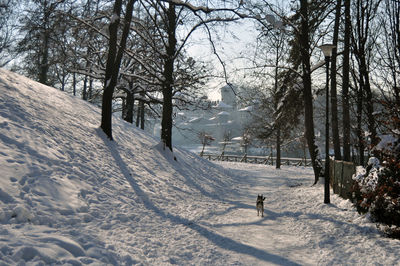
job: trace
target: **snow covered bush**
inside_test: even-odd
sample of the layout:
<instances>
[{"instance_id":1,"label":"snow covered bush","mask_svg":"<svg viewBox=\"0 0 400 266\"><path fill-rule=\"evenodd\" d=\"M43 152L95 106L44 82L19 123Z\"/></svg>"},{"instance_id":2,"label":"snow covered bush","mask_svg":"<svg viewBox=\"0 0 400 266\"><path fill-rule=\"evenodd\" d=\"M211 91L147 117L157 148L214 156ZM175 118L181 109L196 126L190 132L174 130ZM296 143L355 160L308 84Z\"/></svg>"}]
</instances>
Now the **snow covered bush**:
<instances>
[{"instance_id":1,"label":"snow covered bush","mask_svg":"<svg viewBox=\"0 0 400 266\"><path fill-rule=\"evenodd\" d=\"M357 166L356 173L353 177L355 181L352 192L352 196L355 203L358 211L363 213L368 212L370 208L373 201L374 195L373 195L376 189L378 182L379 177L379 173L381 169L380 161L375 157L371 157L368 162L367 167L365 168L361 166Z\"/></svg>"},{"instance_id":2,"label":"snow covered bush","mask_svg":"<svg viewBox=\"0 0 400 266\"><path fill-rule=\"evenodd\" d=\"M377 222L392 226L400 227L400 138L396 138L392 136L382 136L381 141L374 149L375 155L380 158L380 162L376 157L371 157L366 168L358 167L357 172L352 178L356 181L353 189L353 198L358 211L365 213L369 212L373 220ZM392 233L397 234L397 232L392 230Z\"/></svg>"},{"instance_id":3,"label":"snow covered bush","mask_svg":"<svg viewBox=\"0 0 400 266\"><path fill-rule=\"evenodd\" d=\"M357 183L361 184L361 189L363 193L365 193L370 192L375 190L378 182L378 175L381 168L381 166L379 161L380 160L375 157L371 157L368 162L367 167L365 170L362 166L357 166L356 174L353 178Z\"/></svg>"}]
</instances>

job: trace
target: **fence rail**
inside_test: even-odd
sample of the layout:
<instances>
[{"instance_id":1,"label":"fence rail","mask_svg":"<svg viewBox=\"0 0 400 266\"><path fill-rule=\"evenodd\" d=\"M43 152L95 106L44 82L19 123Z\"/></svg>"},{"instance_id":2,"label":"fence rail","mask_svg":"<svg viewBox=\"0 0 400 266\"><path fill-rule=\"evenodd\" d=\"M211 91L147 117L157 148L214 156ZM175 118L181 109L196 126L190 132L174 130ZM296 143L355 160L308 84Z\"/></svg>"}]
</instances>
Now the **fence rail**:
<instances>
[{"instance_id":1,"label":"fence rail","mask_svg":"<svg viewBox=\"0 0 400 266\"><path fill-rule=\"evenodd\" d=\"M330 184L332 188L334 193L345 199L350 199L352 191L351 191L354 181L352 178L356 171L356 167L354 163L334 160L330 160ZM245 162L248 163L261 164L272 165L276 164L276 157L266 156L229 155L219 154L204 153L199 155L211 161ZM312 166L310 159L299 158L281 157L281 165L300 166Z\"/></svg>"},{"instance_id":2,"label":"fence rail","mask_svg":"<svg viewBox=\"0 0 400 266\"><path fill-rule=\"evenodd\" d=\"M217 161L240 162L244 162L248 163L261 164L272 165L276 164L276 157L266 156L255 156L241 155L243 156L235 155L214 154L206 153L199 155L211 161ZM297 158L281 157L281 165L304 166L311 166L311 160L302 158Z\"/></svg>"}]
</instances>

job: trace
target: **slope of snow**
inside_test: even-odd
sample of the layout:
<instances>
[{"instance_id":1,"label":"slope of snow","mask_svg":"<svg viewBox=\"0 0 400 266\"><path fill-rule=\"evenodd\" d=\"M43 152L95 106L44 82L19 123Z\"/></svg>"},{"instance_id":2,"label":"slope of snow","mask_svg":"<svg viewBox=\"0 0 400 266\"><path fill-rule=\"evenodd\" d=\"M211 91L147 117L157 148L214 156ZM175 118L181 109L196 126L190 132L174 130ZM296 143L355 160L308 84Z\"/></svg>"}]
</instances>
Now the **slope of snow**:
<instances>
[{"instance_id":1,"label":"slope of snow","mask_svg":"<svg viewBox=\"0 0 400 266\"><path fill-rule=\"evenodd\" d=\"M109 141L99 128L100 110L81 100L13 73L0 69L0 265L25 265L61 264L82 265L158 265L272 265L396 264L400 246L398 241L383 238L368 219L357 214L349 203L333 196L331 205L322 205L323 189L322 184L311 188L312 169L288 167L277 172L273 167L241 164L213 164L187 151L175 147L174 154L165 151L159 141L114 116L113 131L115 141ZM265 217L256 217L255 200L258 193L266 195Z\"/></svg>"},{"instance_id":2,"label":"slope of snow","mask_svg":"<svg viewBox=\"0 0 400 266\"><path fill-rule=\"evenodd\" d=\"M212 261L215 254L208 254L207 240L188 232L190 221L204 215L218 203L218 192L231 186L221 169L186 151L175 151L178 163L165 153L156 140L126 123L114 117L114 132L115 142L110 142L98 127L100 119L99 109L66 94L7 71L0 69L0 166L1 170L0 189L0 260L12 264L21 260L26 261L89 263L157 262L196 260ZM209 172L216 172L210 179Z\"/></svg>"}]
</instances>

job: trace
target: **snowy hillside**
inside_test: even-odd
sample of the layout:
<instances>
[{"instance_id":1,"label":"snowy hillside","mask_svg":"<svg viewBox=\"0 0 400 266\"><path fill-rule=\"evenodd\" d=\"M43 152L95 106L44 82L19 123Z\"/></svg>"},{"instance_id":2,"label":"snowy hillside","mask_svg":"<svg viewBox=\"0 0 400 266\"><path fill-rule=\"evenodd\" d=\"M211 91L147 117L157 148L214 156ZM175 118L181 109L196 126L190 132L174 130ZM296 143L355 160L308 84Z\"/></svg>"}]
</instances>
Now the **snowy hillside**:
<instances>
[{"instance_id":1,"label":"snowy hillside","mask_svg":"<svg viewBox=\"0 0 400 266\"><path fill-rule=\"evenodd\" d=\"M159 141L116 117L113 125L115 141L110 142L99 129L100 110L81 100L0 68L0 265L32 265L55 264L86 265L174 265L342 265L347 264L370 265L399 265L400 241L383 238L368 219L357 214L349 202L332 195L332 205L323 205L323 183L310 188L313 179L312 170L308 168L285 167L278 171L271 166L222 163L215 165L189 152L176 148L174 153L177 161L159 145ZM259 192L266 197L264 217L256 217L255 199Z\"/></svg>"},{"instance_id":2,"label":"snowy hillside","mask_svg":"<svg viewBox=\"0 0 400 266\"><path fill-rule=\"evenodd\" d=\"M176 150L177 163L161 150L157 141L119 119L114 118L114 128L115 142L109 142L99 129L100 110L77 98L4 70L0 70L0 166L1 170L0 189L0 260L12 264L19 261L42 260L47 263L58 261L75 263L108 262L113 264L125 262L167 262L175 257L191 260L198 256L206 262L216 255L209 252L206 240L199 242L194 233L185 233L191 220L208 214L219 202L217 193L231 186L219 168L188 152ZM186 255L187 246L191 246L191 253ZM210 172L214 173L209 179Z\"/></svg>"}]
</instances>

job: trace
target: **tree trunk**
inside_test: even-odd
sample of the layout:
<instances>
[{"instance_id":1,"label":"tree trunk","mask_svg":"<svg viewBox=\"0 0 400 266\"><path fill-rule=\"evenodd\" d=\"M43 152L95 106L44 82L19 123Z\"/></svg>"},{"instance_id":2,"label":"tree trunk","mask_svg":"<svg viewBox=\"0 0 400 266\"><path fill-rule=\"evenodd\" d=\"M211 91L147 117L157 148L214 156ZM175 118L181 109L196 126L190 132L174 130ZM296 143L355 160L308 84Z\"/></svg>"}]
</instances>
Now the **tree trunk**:
<instances>
[{"instance_id":1,"label":"tree trunk","mask_svg":"<svg viewBox=\"0 0 400 266\"><path fill-rule=\"evenodd\" d=\"M138 101L137 113L136 120L136 127L139 127L139 124L142 130L144 130L145 118L145 104L144 99L143 101L145 94L143 90L141 93L140 91L140 96L141 96L139 100Z\"/></svg>"},{"instance_id":2,"label":"tree trunk","mask_svg":"<svg viewBox=\"0 0 400 266\"><path fill-rule=\"evenodd\" d=\"M104 89L102 101L102 114L101 127L105 134L112 140L112 98L115 86L116 86L116 79L112 78L120 71L116 67L117 41L118 28L120 20L120 16L122 7L122 0L116 0L114 4L113 15L113 19L109 26L109 45L107 61L106 65Z\"/></svg>"},{"instance_id":3,"label":"tree trunk","mask_svg":"<svg viewBox=\"0 0 400 266\"><path fill-rule=\"evenodd\" d=\"M86 101L88 100L88 90L87 85L88 79L88 75L85 75L84 80L82 96L82 99ZM88 60L87 58L85 69L90 71L91 73L91 64L89 59ZM88 46L87 50L86 55L88 58L90 58L91 54L91 50ZM90 35L89 37L91 37Z\"/></svg>"},{"instance_id":4,"label":"tree trunk","mask_svg":"<svg viewBox=\"0 0 400 266\"><path fill-rule=\"evenodd\" d=\"M315 179L314 184L318 182L319 178L322 168L322 164L319 158L319 153L318 148L315 143L315 138L313 116L313 106L312 87L311 78L310 55L309 32L308 9L308 4L307 0L301 0L300 12L301 14L301 27L300 46L302 70L303 90L303 94L305 109L305 135L307 142L314 172Z\"/></svg>"},{"instance_id":5,"label":"tree trunk","mask_svg":"<svg viewBox=\"0 0 400 266\"><path fill-rule=\"evenodd\" d=\"M88 95L88 99L89 101L92 100L93 96L93 78L89 77L89 84Z\"/></svg>"},{"instance_id":6,"label":"tree trunk","mask_svg":"<svg viewBox=\"0 0 400 266\"><path fill-rule=\"evenodd\" d=\"M132 82L129 82L129 87L127 92L126 101L126 111L125 115L124 120L130 123L133 123L133 115L134 99L133 86Z\"/></svg>"},{"instance_id":7,"label":"tree trunk","mask_svg":"<svg viewBox=\"0 0 400 266\"><path fill-rule=\"evenodd\" d=\"M168 23L167 27L168 35L168 45L166 51L166 59L165 59L163 75L164 75L164 81L162 89L163 99L163 104L161 128L161 139L164 143L166 147L173 151L172 144L172 115L173 111L172 98L172 94L174 79L173 81L174 64L177 40L176 39L176 15L175 6L173 3L169 3L169 7L167 13L167 17Z\"/></svg>"},{"instance_id":8,"label":"tree trunk","mask_svg":"<svg viewBox=\"0 0 400 266\"><path fill-rule=\"evenodd\" d=\"M73 73L73 95L76 96L76 73Z\"/></svg>"},{"instance_id":9,"label":"tree trunk","mask_svg":"<svg viewBox=\"0 0 400 266\"><path fill-rule=\"evenodd\" d=\"M66 81L65 83L66 75L63 74L62 76L61 91L65 91L65 85Z\"/></svg>"},{"instance_id":10,"label":"tree trunk","mask_svg":"<svg viewBox=\"0 0 400 266\"><path fill-rule=\"evenodd\" d=\"M279 169L280 169L281 165L281 131L279 125L277 129L276 144L276 168Z\"/></svg>"},{"instance_id":11,"label":"tree trunk","mask_svg":"<svg viewBox=\"0 0 400 266\"><path fill-rule=\"evenodd\" d=\"M88 97L87 96L87 87L88 77L89 76L85 75L83 84L82 95L82 99L86 101L87 101Z\"/></svg>"},{"instance_id":12,"label":"tree trunk","mask_svg":"<svg viewBox=\"0 0 400 266\"><path fill-rule=\"evenodd\" d=\"M307 166L307 155L306 153L307 149L306 140L303 140L302 142L303 146L302 144L303 151L304 165L305 166Z\"/></svg>"},{"instance_id":13,"label":"tree trunk","mask_svg":"<svg viewBox=\"0 0 400 266\"><path fill-rule=\"evenodd\" d=\"M371 142L372 146L373 146L377 145L379 141L377 137L376 125L375 121L374 112L374 107L373 102L374 102L369 79L369 72L367 68L365 55L362 58L363 62L363 66L360 74L364 80L365 89L366 95L366 102L368 103L366 106L367 115L368 123L368 129L371 135L370 134Z\"/></svg>"},{"instance_id":14,"label":"tree trunk","mask_svg":"<svg viewBox=\"0 0 400 266\"><path fill-rule=\"evenodd\" d=\"M363 166L365 161L364 156L364 139L362 126L362 122L363 102L363 91L361 88L361 83L357 92L357 135L358 139L359 157L359 165Z\"/></svg>"},{"instance_id":15,"label":"tree trunk","mask_svg":"<svg viewBox=\"0 0 400 266\"><path fill-rule=\"evenodd\" d=\"M49 51L49 41L50 37L48 31L47 33L48 15L48 11L45 11L44 26L45 28L43 34L43 41L42 56L39 68L40 69L39 76L39 82L46 85L49 85L48 80L48 75L49 65L48 61Z\"/></svg>"},{"instance_id":16,"label":"tree trunk","mask_svg":"<svg viewBox=\"0 0 400 266\"><path fill-rule=\"evenodd\" d=\"M106 65L105 86L102 104L102 117L101 128L111 141L113 139L112 134L112 98L115 87L116 86L121 62L127 39L129 34L131 19L132 19L133 5L136 0L129 0L127 7L123 31L118 51L117 50L117 40L118 28L122 6L122 0L116 0L114 6L113 17L109 27L110 34L109 45L109 52Z\"/></svg>"},{"instance_id":17,"label":"tree trunk","mask_svg":"<svg viewBox=\"0 0 400 266\"><path fill-rule=\"evenodd\" d=\"M350 154L350 123L349 100L349 84L350 62L349 58L350 52L350 31L351 27L350 12L350 0L344 0L345 8L345 32L344 36L343 67L342 89L343 113L343 161L351 161Z\"/></svg>"},{"instance_id":18,"label":"tree trunk","mask_svg":"<svg viewBox=\"0 0 400 266\"><path fill-rule=\"evenodd\" d=\"M51 8L46 1L43 4L44 11L43 16L43 28L40 30L44 31L40 33L43 39L43 43L42 52L40 60L39 71L39 82L46 85L50 85L48 80L49 62L49 55L50 31L50 23L49 19L50 19Z\"/></svg>"},{"instance_id":19,"label":"tree trunk","mask_svg":"<svg viewBox=\"0 0 400 266\"><path fill-rule=\"evenodd\" d=\"M373 98L369 77L369 61L371 56L370 51L372 38L370 37L371 31L370 25L377 11L376 12L379 2L357 0L356 3L356 23L354 31L353 48L358 64L359 70L359 75L360 89L363 93L365 92L366 113L368 129L370 134L371 142L372 146L375 146L378 142L374 113Z\"/></svg>"},{"instance_id":20,"label":"tree trunk","mask_svg":"<svg viewBox=\"0 0 400 266\"><path fill-rule=\"evenodd\" d=\"M337 95L337 83L336 79L337 69L336 65L337 59L337 48L334 47L331 59L331 108L332 118L331 116L332 122L332 138L334 146L334 152L336 160L342 160L339 132L338 112ZM336 7L335 21L333 37L333 45L337 46L341 12L341 0L337 0Z\"/></svg>"},{"instance_id":21,"label":"tree trunk","mask_svg":"<svg viewBox=\"0 0 400 266\"><path fill-rule=\"evenodd\" d=\"M140 127L143 131L144 130L145 118L145 106L144 101L145 100L141 100L140 103L140 122L141 120ZM142 92L141 95L142 99L143 99L144 95L144 92Z\"/></svg>"},{"instance_id":22,"label":"tree trunk","mask_svg":"<svg viewBox=\"0 0 400 266\"><path fill-rule=\"evenodd\" d=\"M140 105L140 100L139 99L137 105L138 105L137 109L136 120L136 127L139 127L140 121L140 116L141 118L140 114L141 110Z\"/></svg>"},{"instance_id":23,"label":"tree trunk","mask_svg":"<svg viewBox=\"0 0 400 266\"><path fill-rule=\"evenodd\" d=\"M202 148L202 150L200 154L201 158L203 156L205 147L205 143L204 141Z\"/></svg>"}]
</instances>

